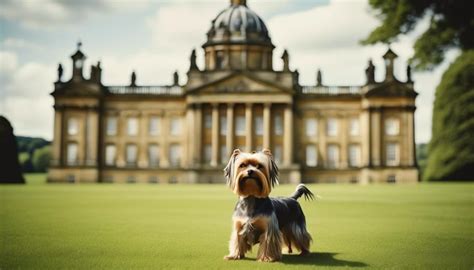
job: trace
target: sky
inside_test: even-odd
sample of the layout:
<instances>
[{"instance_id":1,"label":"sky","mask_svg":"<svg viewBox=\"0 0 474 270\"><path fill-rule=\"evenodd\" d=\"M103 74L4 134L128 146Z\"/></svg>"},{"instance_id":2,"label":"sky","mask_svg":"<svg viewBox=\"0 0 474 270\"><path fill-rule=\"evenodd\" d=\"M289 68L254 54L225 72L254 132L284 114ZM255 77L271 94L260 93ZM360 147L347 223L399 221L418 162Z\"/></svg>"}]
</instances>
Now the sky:
<instances>
[{"instance_id":1,"label":"sky","mask_svg":"<svg viewBox=\"0 0 474 270\"><path fill-rule=\"evenodd\" d=\"M77 42L82 41L82 50L87 56L85 75L89 74L90 65L101 61L104 85L129 85L131 72L136 71L137 83L143 85L166 85L172 83L172 74L176 69L180 75L180 83L185 84L190 52L193 48L197 49L198 65L203 66L203 54L201 46L205 41L211 22L219 12L229 6L230 0L11 0L1 0L0 5L0 115L6 116L12 124L16 135L52 139L53 129L53 83L57 78L57 65L62 62L65 80L70 78L72 64L69 56L75 52ZM379 23L366 0L247 0L247 5L265 21L274 45L274 69L279 70L282 66L280 57L285 48L290 53L290 67L299 71L301 85L315 85L317 68L322 70L324 85L361 85L365 83L365 69L369 58L373 59L376 69L376 79L382 80L385 72L382 57L388 45L361 46L359 42L369 34ZM414 72L415 89L419 94L416 103L416 143L427 143L431 137L432 107L435 89L444 71L456 56L456 52L449 52L445 62L432 71ZM412 46L416 37L426 29L428 20L424 19L410 35L401 37L390 46L399 56L396 62L395 75L401 81L406 80L406 62L413 54Z\"/></svg>"}]
</instances>

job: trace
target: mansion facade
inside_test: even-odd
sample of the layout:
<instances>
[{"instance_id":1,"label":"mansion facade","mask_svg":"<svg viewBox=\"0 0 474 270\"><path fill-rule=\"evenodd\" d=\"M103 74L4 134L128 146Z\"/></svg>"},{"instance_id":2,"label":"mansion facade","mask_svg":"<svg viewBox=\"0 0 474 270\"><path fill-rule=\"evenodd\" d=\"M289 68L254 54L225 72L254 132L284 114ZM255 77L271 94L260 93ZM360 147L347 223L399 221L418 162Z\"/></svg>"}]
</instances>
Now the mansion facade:
<instances>
[{"instance_id":1,"label":"mansion facade","mask_svg":"<svg viewBox=\"0 0 474 270\"><path fill-rule=\"evenodd\" d=\"M354 182L359 183L382 182L418 182L418 172L415 155L414 129L415 93L408 66L406 83L394 77L394 63L397 56L390 48L384 56L386 73L383 81L375 81L375 67L370 60L366 71L366 83L361 86L328 86L323 84L320 71L315 85L307 86L300 85L298 72L290 69L288 51L282 55L283 70L273 70L273 45L264 21L248 7L245 0L231 0L230 6L218 14L207 34L207 41L202 47L205 53L205 65L200 69L196 63L196 52L192 51L186 84L180 86L178 75L174 74L173 84L162 86L144 86L136 84L136 75L132 73L130 86L107 86L102 84L100 62L92 66L89 78L83 76L84 55L79 44L76 52L71 56L73 68L72 77L64 82L62 66L58 67L58 77L52 95L55 101L53 156L48 174L48 182L83 182L224 183L223 170L233 150L237 148L248 151L270 148L280 169L280 182Z\"/></svg>"}]
</instances>

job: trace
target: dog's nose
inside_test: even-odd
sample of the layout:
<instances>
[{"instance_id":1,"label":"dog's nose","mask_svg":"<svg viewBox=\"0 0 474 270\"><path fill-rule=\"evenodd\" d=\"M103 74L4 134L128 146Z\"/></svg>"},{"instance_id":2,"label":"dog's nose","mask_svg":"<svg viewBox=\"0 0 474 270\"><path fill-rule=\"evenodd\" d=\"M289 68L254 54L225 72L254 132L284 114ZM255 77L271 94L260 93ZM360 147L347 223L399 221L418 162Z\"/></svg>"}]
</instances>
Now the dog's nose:
<instances>
[{"instance_id":1,"label":"dog's nose","mask_svg":"<svg viewBox=\"0 0 474 270\"><path fill-rule=\"evenodd\" d=\"M254 172L254 170L250 169L247 171L248 176L251 176Z\"/></svg>"}]
</instances>

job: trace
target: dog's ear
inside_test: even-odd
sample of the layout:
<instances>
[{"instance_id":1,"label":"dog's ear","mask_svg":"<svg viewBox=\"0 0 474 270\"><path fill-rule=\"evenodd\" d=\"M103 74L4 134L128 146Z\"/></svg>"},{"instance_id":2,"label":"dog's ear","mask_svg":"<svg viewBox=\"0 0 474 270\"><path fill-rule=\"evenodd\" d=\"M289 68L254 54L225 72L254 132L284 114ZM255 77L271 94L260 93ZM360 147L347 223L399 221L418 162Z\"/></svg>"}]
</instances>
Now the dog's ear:
<instances>
[{"instance_id":1,"label":"dog's ear","mask_svg":"<svg viewBox=\"0 0 474 270\"><path fill-rule=\"evenodd\" d=\"M226 178L227 185L232 189L234 189L234 185L235 185L233 177L234 165L236 157L241 153L240 149L235 149L232 154L227 165L224 169L224 175Z\"/></svg>"},{"instance_id":2,"label":"dog's ear","mask_svg":"<svg viewBox=\"0 0 474 270\"><path fill-rule=\"evenodd\" d=\"M266 155L267 155L269 163L268 162L269 176L270 180L272 187L273 187L279 183L278 180L278 178L279 170L277 165L270 150L268 149L263 149L262 152Z\"/></svg>"}]
</instances>

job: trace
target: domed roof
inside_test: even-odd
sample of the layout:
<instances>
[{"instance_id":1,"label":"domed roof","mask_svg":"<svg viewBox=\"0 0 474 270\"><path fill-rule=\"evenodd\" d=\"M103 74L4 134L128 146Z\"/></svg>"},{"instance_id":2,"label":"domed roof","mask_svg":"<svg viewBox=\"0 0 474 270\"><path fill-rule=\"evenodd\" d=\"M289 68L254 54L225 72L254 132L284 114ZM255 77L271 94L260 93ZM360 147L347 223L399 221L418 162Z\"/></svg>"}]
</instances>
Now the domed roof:
<instances>
[{"instance_id":1,"label":"domed roof","mask_svg":"<svg viewBox=\"0 0 474 270\"><path fill-rule=\"evenodd\" d=\"M253 11L247 7L245 0L231 0L231 5L227 8L219 13L216 18L212 21L211 28L208 32L208 40L204 46L204 47L217 44L251 44L268 45L273 46L266 26L262 19Z\"/></svg>"}]
</instances>

